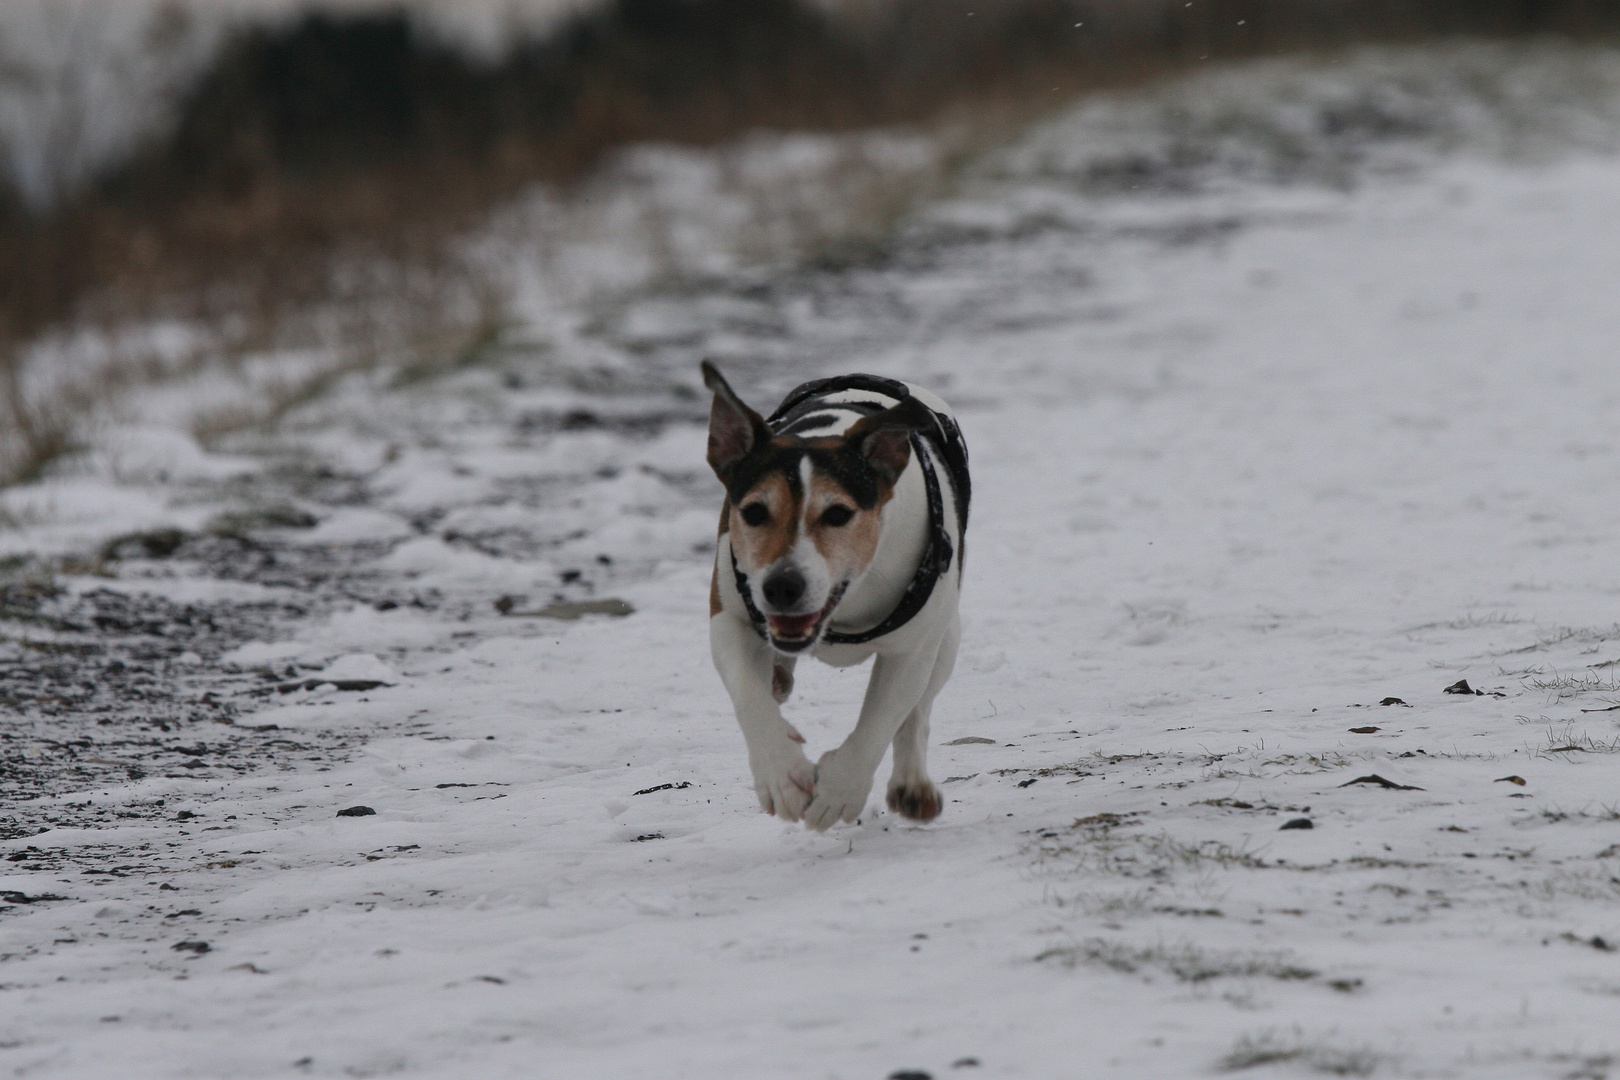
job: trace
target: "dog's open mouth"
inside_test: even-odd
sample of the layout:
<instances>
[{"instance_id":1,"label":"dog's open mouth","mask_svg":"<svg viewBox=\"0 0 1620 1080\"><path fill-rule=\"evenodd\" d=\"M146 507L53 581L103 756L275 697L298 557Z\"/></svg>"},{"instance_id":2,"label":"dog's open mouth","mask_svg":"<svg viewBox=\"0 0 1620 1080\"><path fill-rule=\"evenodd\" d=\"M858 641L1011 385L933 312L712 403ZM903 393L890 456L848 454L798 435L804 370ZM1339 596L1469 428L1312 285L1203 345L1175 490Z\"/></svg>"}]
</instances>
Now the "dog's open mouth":
<instances>
[{"instance_id":1,"label":"dog's open mouth","mask_svg":"<svg viewBox=\"0 0 1620 1080\"><path fill-rule=\"evenodd\" d=\"M800 615L783 615L771 614L766 616L772 642L779 649L790 652L801 651L814 643L833 610L841 599L847 583L843 583L833 589L825 606L818 611Z\"/></svg>"}]
</instances>

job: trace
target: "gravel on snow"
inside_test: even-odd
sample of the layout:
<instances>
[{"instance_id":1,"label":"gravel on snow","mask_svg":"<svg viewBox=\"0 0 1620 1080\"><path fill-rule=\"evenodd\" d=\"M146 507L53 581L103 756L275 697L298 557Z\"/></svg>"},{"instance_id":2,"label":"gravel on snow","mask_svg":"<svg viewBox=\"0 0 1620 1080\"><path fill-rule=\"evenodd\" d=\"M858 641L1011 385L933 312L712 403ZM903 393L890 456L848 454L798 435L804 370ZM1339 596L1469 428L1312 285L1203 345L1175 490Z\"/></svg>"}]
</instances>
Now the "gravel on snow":
<instances>
[{"instance_id":1,"label":"gravel on snow","mask_svg":"<svg viewBox=\"0 0 1620 1080\"><path fill-rule=\"evenodd\" d=\"M1263 1066L1279 1074L1600 1077L1620 1067L1612 1017L1620 990L1620 614L1620 303L1620 161L1591 157L1535 168L1457 161L1343 190L1280 187L1113 201L1088 228L1013 230L783 286L789 343L735 368L760 405L800 376L857 367L925 382L957 403L975 462L962 660L937 709L931 767L950 799L938 824L917 828L877 809L822 836L760 815L703 632L716 487L706 474L695 376L593 399L478 372L376 398L353 388L278 435L283 451L184 472L83 474L5 493L12 567L0 608L5 840L0 841L0 1065L25 1076L872 1077L1171 1077ZM817 753L847 732L866 676L809 667L789 712ZM566 621L534 614L549 604L617 598L635 610ZM717 315L708 339L747 353L747 333Z\"/></svg>"}]
</instances>

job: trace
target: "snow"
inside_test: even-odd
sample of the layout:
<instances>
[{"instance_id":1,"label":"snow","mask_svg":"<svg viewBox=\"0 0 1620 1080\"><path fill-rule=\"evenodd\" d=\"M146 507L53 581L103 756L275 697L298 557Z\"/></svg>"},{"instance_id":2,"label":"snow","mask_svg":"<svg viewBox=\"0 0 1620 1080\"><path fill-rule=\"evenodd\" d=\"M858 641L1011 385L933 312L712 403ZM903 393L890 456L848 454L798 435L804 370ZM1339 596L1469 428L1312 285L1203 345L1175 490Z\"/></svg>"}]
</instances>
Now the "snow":
<instances>
[{"instance_id":1,"label":"snow","mask_svg":"<svg viewBox=\"0 0 1620 1080\"><path fill-rule=\"evenodd\" d=\"M231 34L245 26L285 23L311 11L361 13L384 7L373 0L10 0L0 7L0 53L9 75L0 85L0 171L30 204L41 207L81 186L172 122L175 103L214 59ZM407 0L392 7L405 9L415 24L441 41L481 59L496 58L519 42L542 35L570 15L594 6L597 0Z\"/></svg>"},{"instance_id":2,"label":"snow","mask_svg":"<svg viewBox=\"0 0 1620 1080\"><path fill-rule=\"evenodd\" d=\"M809 303L793 330L814 360L737 366L753 400L830 367L869 369L933 386L957 407L975 468L961 663L937 705L930 768L951 799L938 823L918 828L878 809L822 836L760 815L704 631L716 486L702 477L700 404L650 438L603 428L552 432L514 449L509 419L552 399L547 388L493 398L477 375L378 398L362 417L349 390L296 416L282 438L306 451L324 439L367 461L389 417L410 416L420 434L375 475L376 502L329 513L310 542L387 545L370 570L455 599L437 610L356 604L202 665L390 672L389 685L352 693L321 686L275 695L243 722L363 738L353 755L229 779L156 778L59 797L117 807L162 798L175 814L0 842L0 849L112 845L127 852L125 876L57 877L0 862L0 889L70 898L11 907L0 924L0 1062L28 1076L882 1077L911 1068L939 1077L1188 1076L1252 1067L1267 1075L1601 1077L1616 1068L1613 1005L1620 988L1620 792L1614 779L1620 671L1618 455L1620 160L1588 152L1536 162L1431 153L1422 166L1333 186L1272 186L1270 178L1099 200L1000 158L909 227L935 238L971 218L980 233L843 276L848 293L906 311L899 331ZM817 755L849 730L866 674L803 664L789 714ZM501 594L542 596L600 552L602 581L636 613L567 622L494 610ZM69 534L38 498L6 546L55 550ZM108 520L116 534L164 493L144 472ZM551 485L502 503L527 472ZM489 537L539 537L514 555ZM203 515L177 488L173 513ZM1461 678L1484 694L1445 694Z\"/></svg>"}]
</instances>

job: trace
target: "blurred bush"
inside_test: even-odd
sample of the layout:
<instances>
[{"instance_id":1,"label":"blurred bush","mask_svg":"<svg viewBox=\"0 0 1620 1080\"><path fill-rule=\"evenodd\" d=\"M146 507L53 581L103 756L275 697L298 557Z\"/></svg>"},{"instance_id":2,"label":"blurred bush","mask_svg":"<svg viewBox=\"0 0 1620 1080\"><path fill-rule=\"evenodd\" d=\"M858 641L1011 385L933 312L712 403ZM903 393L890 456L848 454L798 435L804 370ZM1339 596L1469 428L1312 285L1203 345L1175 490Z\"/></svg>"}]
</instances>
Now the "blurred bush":
<instances>
[{"instance_id":1,"label":"blurred bush","mask_svg":"<svg viewBox=\"0 0 1620 1080\"><path fill-rule=\"evenodd\" d=\"M43 205L0 191L0 421L26 450L0 466L0 483L61 451L67 438L48 410L24 405L15 358L24 345L65 326L171 316L273 327L281 313L331 299L336 268L367 260L430 267L448 241L535 180L567 184L583 177L614 148L647 139L705 146L753 129L834 131L974 115L1009 126L1087 88L1121 85L1229 57L1454 36L1603 35L1620 28L1620 0L925 0L853 0L831 8L806 0L610 0L492 58L479 59L422 31L405 9L311 14L280 26L239 28L181 98L172 126L90 181Z\"/></svg>"}]
</instances>

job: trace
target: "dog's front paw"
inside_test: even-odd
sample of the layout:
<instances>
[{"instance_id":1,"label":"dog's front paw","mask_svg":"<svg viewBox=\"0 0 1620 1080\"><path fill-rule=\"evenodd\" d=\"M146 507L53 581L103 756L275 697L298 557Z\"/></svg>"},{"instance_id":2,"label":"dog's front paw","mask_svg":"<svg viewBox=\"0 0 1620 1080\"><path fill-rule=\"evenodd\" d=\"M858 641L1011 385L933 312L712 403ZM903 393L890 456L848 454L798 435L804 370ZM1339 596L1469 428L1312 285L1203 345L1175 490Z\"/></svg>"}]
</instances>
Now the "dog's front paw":
<instances>
[{"instance_id":1,"label":"dog's front paw","mask_svg":"<svg viewBox=\"0 0 1620 1080\"><path fill-rule=\"evenodd\" d=\"M839 750L832 750L822 756L815 770L814 796L803 815L806 825L818 831L823 831L840 821L854 822L863 811L872 786L874 768L852 760L851 756Z\"/></svg>"},{"instance_id":2,"label":"dog's front paw","mask_svg":"<svg viewBox=\"0 0 1620 1080\"><path fill-rule=\"evenodd\" d=\"M791 744L771 754L751 761L756 793L763 810L791 822L800 820L814 792L814 767L797 744Z\"/></svg>"},{"instance_id":3,"label":"dog's front paw","mask_svg":"<svg viewBox=\"0 0 1620 1080\"><path fill-rule=\"evenodd\" d=\"M891 782L887 792L887 805L890 810L910 819L924 822L931 821L939 815L943 807L943 798L938 788L927 779L905 783Z\"/></svg>"}]
</instances>

